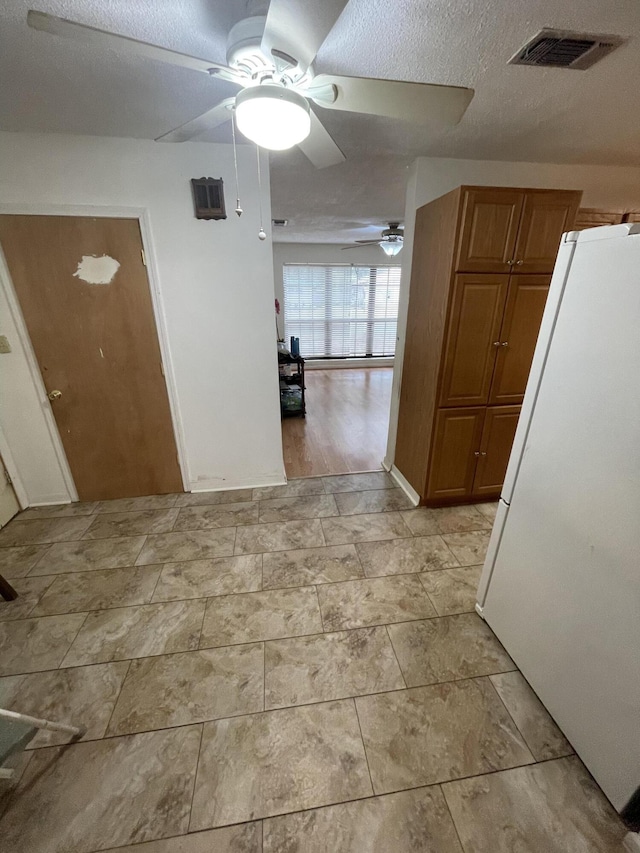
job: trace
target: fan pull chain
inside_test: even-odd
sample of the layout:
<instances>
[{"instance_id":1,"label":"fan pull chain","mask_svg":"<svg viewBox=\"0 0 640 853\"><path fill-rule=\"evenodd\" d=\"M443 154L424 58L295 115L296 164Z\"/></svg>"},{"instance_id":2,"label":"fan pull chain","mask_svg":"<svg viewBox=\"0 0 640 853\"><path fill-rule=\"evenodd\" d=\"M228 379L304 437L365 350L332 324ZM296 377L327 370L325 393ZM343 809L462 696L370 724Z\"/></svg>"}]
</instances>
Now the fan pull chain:
<instances>
[{"instance_id":1,"label":"fan pull chain","mask_svg":"<svg viewBox=\"0 0 640 853\"><path fill-rule=\"evenodd\" d=\"M239 182L238 173L237 154L236 145L235 122L235 110L232 110L231 123L232 129L233 151L234 159L235 177L237 202L235 211L238 217L242 216L243 211L240 204L239 193Z\"/></svg>"},{"instance_id":2,"label":"fan pull chain","mask_svg":"<svg viewBox=\"0 0 640 853\"><path fill-rule=\"evenodd\" d=\"M260 150L258 146L256 146L257 160L257 174L258 178L259 200L260 226L258 234L259 239L262 241L266 240L266 233L263 226L262 192L260 161Z\"/></svg>"}]
</instances>

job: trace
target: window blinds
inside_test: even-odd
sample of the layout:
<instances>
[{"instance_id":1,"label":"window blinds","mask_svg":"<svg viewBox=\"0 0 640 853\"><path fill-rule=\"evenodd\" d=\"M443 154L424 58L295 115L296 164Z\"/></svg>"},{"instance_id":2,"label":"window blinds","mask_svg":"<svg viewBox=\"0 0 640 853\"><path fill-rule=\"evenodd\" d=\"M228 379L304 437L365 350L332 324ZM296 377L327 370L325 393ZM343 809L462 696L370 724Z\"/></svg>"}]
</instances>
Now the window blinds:
<instances>
[{"instance_id":1,"label":"window blinds","mask_svg":"<svg viewBox=\"0 0 640 853\"><path fill-rule=\"evenodd\" d=\"M395 352L401 266L314 265L284 264L284 294L285 340L289 341L291 336L299 337L301 355L305 358L331 358L393 356Z\"/></svg>"}]
</instances>

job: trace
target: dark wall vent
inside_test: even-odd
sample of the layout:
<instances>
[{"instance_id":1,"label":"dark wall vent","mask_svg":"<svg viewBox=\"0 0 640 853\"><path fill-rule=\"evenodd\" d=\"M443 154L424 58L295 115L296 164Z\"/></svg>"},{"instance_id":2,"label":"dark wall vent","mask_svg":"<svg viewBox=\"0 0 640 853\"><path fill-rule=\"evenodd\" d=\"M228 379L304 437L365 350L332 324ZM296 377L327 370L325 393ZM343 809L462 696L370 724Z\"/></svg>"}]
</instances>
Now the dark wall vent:
<instances>
[{"instance_id":1,"label":"dark wall vent","mask_svg":"<svg viewBox=\"0 0 640 853\"><path fill-rule=\"evenodd\" d=\"M226 219L223 185L222 178L216 179L208 177L191 180L193 195L195 214L196 218L207 220L215 220Z\"/></svg>"},{"instance_id":2,"label":"dark wall vent","mask_svg":"<svg viewBox=\"0 0 640 853\"><path fill-rule=\"evenodd\" d=\"M607 35L595 35L548 29L543 29L525 45L509 60L509 64L545 67L566 68L584 70L590 67L625 41L622 37Z\"/></svg>"},{"instance_id":3,"label":"dark wall vent","mask_svg":"<svg viewBox=\"0 0 640 853\"><path fill-rule=\"evenodd\" d=\"M287 219L272 219L272 222L273 226L278 227L285 227L289 224Z\"/></svg>"}]
</instances>

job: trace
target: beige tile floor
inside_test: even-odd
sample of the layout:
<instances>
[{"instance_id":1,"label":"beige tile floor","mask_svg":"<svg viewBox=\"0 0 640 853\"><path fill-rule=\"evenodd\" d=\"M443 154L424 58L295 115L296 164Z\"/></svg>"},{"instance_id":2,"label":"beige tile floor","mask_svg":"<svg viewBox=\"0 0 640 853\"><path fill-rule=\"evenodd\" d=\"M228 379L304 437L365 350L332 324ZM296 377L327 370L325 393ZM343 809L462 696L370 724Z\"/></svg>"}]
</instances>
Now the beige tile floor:
<instances>
[{"instance_id":1,"label":"beige tile floor","mask_svg":"<svg viewBox=\"0 0 640 853\"><path fill-rule=\"evenodd\" d=\"M625 829L492 632L474 613L475 593L496 507L490 504L436 510L414 509L385 473L293 480L287 486L222 493L158 496L26 511L0 531L0 569L21 594L17 601L0 605L0 706L83 724L89 728L81 742L69 744L59 735L41 732L18 762L17 781L0 800L0 847L12 853L214 853L555 853L619 851Z\"/></svg>"}]
</instances>

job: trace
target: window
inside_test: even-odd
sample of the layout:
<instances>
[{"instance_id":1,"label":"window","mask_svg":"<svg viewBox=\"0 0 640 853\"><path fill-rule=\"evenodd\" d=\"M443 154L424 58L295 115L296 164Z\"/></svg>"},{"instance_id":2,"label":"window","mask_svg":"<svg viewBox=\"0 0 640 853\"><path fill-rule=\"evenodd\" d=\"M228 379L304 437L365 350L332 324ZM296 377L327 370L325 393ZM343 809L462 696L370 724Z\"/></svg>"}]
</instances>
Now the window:
<instances>
[{"instance_id":1,"label":"window","mask_svg":"<svg viewBox=\"0 0 640 853\"><path fill-rule=\"evenodd\" d=\"M401 266L304 265L284 264L284 289L285 339L289 340L292 335L300 338L300 354L306 358L332 358L394 356L395 352Z\"/></svg>"}]
</instances>

